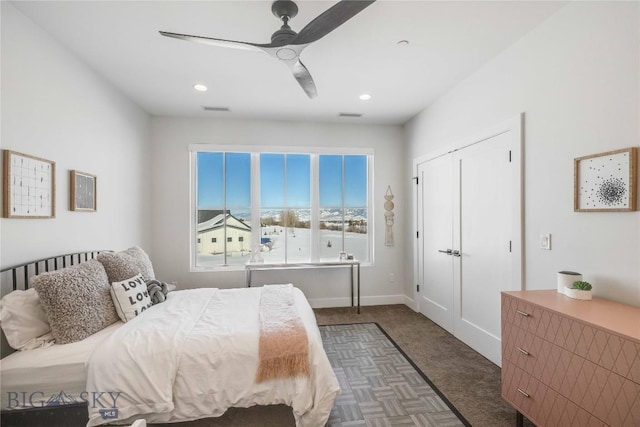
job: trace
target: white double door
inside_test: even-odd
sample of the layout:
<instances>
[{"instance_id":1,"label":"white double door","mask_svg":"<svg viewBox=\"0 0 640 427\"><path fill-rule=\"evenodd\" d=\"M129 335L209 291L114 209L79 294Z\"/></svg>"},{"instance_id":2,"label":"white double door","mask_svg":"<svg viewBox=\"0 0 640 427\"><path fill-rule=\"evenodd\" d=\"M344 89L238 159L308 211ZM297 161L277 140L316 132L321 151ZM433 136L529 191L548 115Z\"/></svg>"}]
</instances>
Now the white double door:
<instances>
[{"instance_id":1,"label":"white double door","mask_svg":"<svg viewBox=\"0 0 640 427\"><path fill-rule=\"evenodd\" d=\"M519 120L514 120L470 141L466 147L422 162L417 164L418 176L418 265L417 272L420 291L416 291L419 311L496 364L501 366L501 314L501 290L521 290L522 277L521 178L520 151L521 141Z\"/></svg>"}]
</instances>

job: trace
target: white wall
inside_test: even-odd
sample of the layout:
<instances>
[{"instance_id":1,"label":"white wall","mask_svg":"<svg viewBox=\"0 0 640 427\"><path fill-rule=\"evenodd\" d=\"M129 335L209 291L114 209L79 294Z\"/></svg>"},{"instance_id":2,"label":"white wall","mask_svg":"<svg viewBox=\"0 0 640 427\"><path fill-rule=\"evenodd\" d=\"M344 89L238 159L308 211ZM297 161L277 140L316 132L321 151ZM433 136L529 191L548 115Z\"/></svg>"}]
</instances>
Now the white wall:
<instances>
[{"instance_id":1,"label":"white wall","mask_svg":"<svg viewBox=\"0 0 640 427\"><path fill-rule=\"evenodd\" d=\"M406 125L407 150L405 160L407 179L411 174L412 159L453 146L459 140L525 111L525 285L527 289L547 289L556 287L556 272L562 270L580 271L594 285L594 295L640 306L640 212L608 213L573 213L573 159L581 156L639 145L640 118L640 37L639 2L571 2L531 32L425 110ZM539 234L552 233L552 251L539 250ZM413 242L407 241L406 270L412 271ZM413 295L409 285L404 291ZM408 211L407 222L413 217Z\"/></svg>"},{"instance_id":2,"label":"white wall","mask_svg":"<svg viewBox=\"0 0 640 427\"><path fill-rule=\"evenodd\" d=\"M55 41L8 2L1 3L2 42L1 144L4 148L56 161L56 217L52 219L1 219L1 263L4 267L56 254L94 249L124 249L134 244L146 246L148 237L149 199L148 161L149 145L149 119L146 114ZM97 175L97 213L73 212L69 210L69 172L71 168Z\"/></svg>"},{"instance_id":3,"label":"white wall","mask_svg":"<svg viewBox=\"0 0 640 427\"><path fill-rule=\"evenodd\" d=\"M153 156L151 161L153 186L151 214L153 261L157 276L164 281L177 281L180 288L210 286L223 288L244 286L244 271L190 272L189 243L190 196L189 191L189 144L250 145L265 146L366 147L375 149L374 183L375 266L362 268L362 304L404 303L404 205L406 201L403 188L404 174L401 169L404 156L401 126L368 126L272 121L259 121L216 119L153 118L152 123ZM314 306L329 305L343 305L350 301L346 271L316 270L256 273L254 283L263 280L270 283L292 282L301 287ZM395 247L384 246L384 195L388 185L392 187L396 204ZM395 282L388 282L389 273L395 274Z\"/></svg>"}]
</instances>

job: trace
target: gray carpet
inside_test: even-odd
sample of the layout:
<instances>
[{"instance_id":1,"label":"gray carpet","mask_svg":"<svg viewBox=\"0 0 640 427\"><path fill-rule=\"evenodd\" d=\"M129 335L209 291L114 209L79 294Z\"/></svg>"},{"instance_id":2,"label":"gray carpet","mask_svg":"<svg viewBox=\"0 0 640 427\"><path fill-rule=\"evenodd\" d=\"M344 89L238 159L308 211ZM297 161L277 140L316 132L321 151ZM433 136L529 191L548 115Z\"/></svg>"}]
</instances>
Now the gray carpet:
<instances>
[{"instance_id":1,"label":"gray carpet","mask_svg":"<svg viewBox=\"0 0 640 427\"><path fill-rule=\"evenodd\" d=\"M469 425L416 367L376 323L363 323L361 324L320 326L324 346L341 388L341 392L331 413L328 425L332 427L353 426L383 427L417 426L444 427Z\"/></svg>"}]
</instances>

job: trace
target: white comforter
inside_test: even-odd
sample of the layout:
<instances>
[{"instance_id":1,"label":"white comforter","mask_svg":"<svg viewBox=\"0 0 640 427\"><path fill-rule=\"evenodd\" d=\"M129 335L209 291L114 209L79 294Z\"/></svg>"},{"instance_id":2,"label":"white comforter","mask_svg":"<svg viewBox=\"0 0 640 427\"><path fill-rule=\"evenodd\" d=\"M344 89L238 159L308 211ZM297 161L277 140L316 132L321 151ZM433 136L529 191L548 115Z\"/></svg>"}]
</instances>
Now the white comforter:
<instances>
[{"instance_id":1,"label":"white comforter","mask_svg":"<svg viewBox=\"0 0 640 427\"><path fill-rule=\"evenodd\" d=\"M256 384L255 377L258 365L259 320L258 309L262 288L251 288L221 290L208 288L171 292L166 302L154 306L127 323L98 346L87 363L87 391L98 398L93 402L89 401L89 427L112 422L113 412L104 412L114 405L117 409L117 420L127 420L144 416L149 422L175 422L222 415L229 407L247 407L255 405L284 404L291 406L298 426L324 426L340 388L323 348L313 312L302 292L294 287L295 304L306 328L309 340L311 376L274 380Z\"/></svg>"}]
</instances>

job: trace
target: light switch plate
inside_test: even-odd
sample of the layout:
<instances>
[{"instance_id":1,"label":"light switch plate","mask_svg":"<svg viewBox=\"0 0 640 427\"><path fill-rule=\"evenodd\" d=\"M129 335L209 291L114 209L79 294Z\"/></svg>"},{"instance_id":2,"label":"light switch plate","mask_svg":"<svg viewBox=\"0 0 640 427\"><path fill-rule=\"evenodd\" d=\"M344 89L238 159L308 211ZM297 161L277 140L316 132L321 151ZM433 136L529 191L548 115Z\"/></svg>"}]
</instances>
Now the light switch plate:
<instances>
[{"instance_id":1,"label":"light switch plate","mask_svg":"<svg viewBox=\"0 0 640 427\"><path fill-rule=\"evenodd\" d=\"M542 234L544 235L540 235L540 249L545 250L551 250L551 234Z\"/></svg>"}]
</instances>

